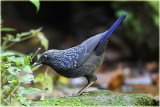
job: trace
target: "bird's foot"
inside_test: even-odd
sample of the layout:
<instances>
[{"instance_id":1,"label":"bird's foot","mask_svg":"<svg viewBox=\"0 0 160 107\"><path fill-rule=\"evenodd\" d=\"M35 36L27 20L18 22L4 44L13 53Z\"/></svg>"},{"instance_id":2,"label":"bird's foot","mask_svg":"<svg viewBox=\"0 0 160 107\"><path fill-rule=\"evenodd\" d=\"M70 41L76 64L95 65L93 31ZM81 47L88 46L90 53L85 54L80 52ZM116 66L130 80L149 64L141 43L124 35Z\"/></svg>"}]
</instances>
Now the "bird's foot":
<instances>
[{"instance_id":1,"label":"bird's foot","mask_svg":"<svg viewBox=\"0 0 160 107\"><path fill-rule=\"evenodd\" d=\"M81 92L83 93L72 94L73 98L74 97L85 95L90 94L87 92Z\"/></svg>"},{"instance_id":2,"label":"bird's foot","mask_svg":"<svg viewBox=\"0 0 160 107\"><path fill-rule=\"evenodd\" d=\"M81 96L83 93L78 93L76 94L72 94L73 97Z\"/></svg>"},{"instance_id":3,"label":"bird's foot","mask_svg":"<svg viewBox=\"0 0 160 107\"><path fill-rule=\"evenodd\" d=\"M72 94L73 97L75 97L83 95L83 93L79 93L75 94Z\"/></svg>"},{"instance_id":4,"label":"bird's foot","mask_svg":"<svg viewBox=\"0 0 160 107\"><path fill-rule=\"evenodd\" d=\"M83 92L79 95L86 95L90 93L87 92Z\"/></svg>"}]
</instances>

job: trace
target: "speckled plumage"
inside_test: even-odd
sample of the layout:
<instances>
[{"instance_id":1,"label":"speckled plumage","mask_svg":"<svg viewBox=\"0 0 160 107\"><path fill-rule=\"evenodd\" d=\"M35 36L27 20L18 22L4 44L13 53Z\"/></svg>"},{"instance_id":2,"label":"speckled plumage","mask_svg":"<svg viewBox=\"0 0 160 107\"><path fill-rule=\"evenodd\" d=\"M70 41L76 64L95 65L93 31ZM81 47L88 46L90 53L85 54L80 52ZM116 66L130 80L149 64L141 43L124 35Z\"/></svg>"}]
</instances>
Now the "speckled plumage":
<instances>
[{"instance_id":1,"label":"speckled plumage","mask_svg":"<svg viewBox=\"0 0 160 107\"><path fill-rule=\"evenodd\" d=\"M102 62L104 59L105 55L103 54L102 54L99 56L95 55L97 54L92 48L92 51L90 47L86 44L91 42L85 42L89 40L86 40L86 41L79 45L72 48L71 48L64 50L49 50L43 53L44 55L45 53L48 57L47 56L47 61L46 61L41 64L45 64L48 65L53 68L56 72L63 76L70 78L74 78L84 76L93 71L95 71ZM90 41L92 39L91 37Z\"/></svg>"},{"instance_id":2,"label":"speckled plumage","mask_svg":"<svg viewBox=\"0 0 160 107\"><path fill-rule=\"evenodd\" d=\"M127 15L122 15L113 25L108 31L98 34L86 40L79 45L76 46L65 50L54 50L56 49L49 50L44 52L40 58L36 61L41 63L47 65L51 67L59 74L65 77L71 78L82 77L86 77L88 81L88 84L81 90L80 90L79 94L81 94L83 90L92 84L97 79L95 75L93 74L100 65L101 65L105 58L105 53L107 45L108 38L111 34L125 17ZM45 59L44 56L47 56Z\"/></svg>"}]
</instances>

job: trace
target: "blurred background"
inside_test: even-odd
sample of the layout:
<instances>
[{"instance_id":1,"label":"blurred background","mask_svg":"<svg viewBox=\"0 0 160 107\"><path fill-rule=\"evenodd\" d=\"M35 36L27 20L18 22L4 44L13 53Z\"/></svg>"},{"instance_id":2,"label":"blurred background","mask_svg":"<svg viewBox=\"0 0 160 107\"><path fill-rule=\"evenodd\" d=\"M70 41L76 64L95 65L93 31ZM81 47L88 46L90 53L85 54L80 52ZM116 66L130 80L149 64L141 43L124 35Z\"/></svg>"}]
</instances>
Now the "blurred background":
<instances>
[{"instance_id":1,"label":"blurred background","mask_svg":"<svg viewBox=\"0 0 160 107\"><path fill-rule=\"evenodd\" d=\"M158 63L159 59L158 55L159 49L159 2L154 1L124 2L112 2L106 1L100 2L96 1L88 2L81 2L75 1L71 2L58 2L52 1L48 2L40 1L40 9L37 13L34 5L29 2L20 2L2 1L2 16L3 26L13 28L17 30L14 32L9 32L12 34L29 31L31 29L36 29L40 27L43 27L42 31L46 37L49 41L49 49L66 49L74 46L79 44L88 38L97 34L105 31L110 28L120 15L125 12L127 15L126 19L120 25L113 33L111 37L109 38L108 49L106 52L106 60L99 68L95 73L98 77L97 81L87 90L108 89L116 92L125 93L145 93L155 97L159 96L158 84L159 86L159 65ZM56 72L47 66L44 65L37 70L33 72L36 79L30 84L26 84L26 87L37 87L45 90L46 92L41 95L37 94L27 96L34 99L52 98L56 96L62 96L71 95L78 92L86 83L87 81L82 77L74 79L68 79L58 75ZM10 47L10 50L21 52L25 54L34 53L40 45L39 46L39 41L36 37L31 39L21 42ZM43 48L40 53L45 51Z\"/></svg>"}]
</instances>

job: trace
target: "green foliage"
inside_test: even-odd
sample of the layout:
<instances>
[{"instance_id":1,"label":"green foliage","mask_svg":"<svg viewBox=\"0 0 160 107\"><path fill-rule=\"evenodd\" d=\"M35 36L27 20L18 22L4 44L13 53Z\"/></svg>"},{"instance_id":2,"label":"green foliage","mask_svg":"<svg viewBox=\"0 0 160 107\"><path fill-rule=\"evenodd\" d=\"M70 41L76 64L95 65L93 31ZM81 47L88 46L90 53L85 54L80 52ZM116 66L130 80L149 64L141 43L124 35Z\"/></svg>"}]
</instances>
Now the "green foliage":
<instances>
[{"instance_id":1,"label":"green foliage","mask_svg":"<svg viewBox=\"0 0 160 107\"><path fill-rule=\"evenodd\" d=\"M39 73L36 77L34 81L34 82L42 87L42 89L49 93L53 91L54 86L52 85L54 84L53 81L55 79L55 75L54 74L50 75L52 74L48 75L47 71L48 69L44 72L46 73Z\"/></svg>"},{"instance_id":2,"label":"green foliage","mask_svg":"<svg viewBox=\"0 0 160 107\"><path fill-rule=\"evenodd\" d=\"M11 28L1 28L0 30L5 32L10 31L15 31L15 29Z\"/></svg>"},{"instance_id":3,"label":"green foliage","mask_svg":"<svg viewBox=\"0 0 160 107\"><path fill-rule=\"evenodd\" d=\"M42 90L35 88L27 88L23 87L23 84L30 83L34 80L34 78L33 71L39 67L32 67L31 62L32 58L30 55L26 55L19 52L11 51L8 50L9 48L10 47L16 43L29 39L43 33L40 32L41 28L38 29L34 30L31 30L28 32L19 33L15 35L10 34L6 34L2 39L3 39L1 50L1 57L0 55L1 63L1 69L0 67L1 73L1 104L4 105L23 105L21 104L28 106L31 104L31 100L28 100L25 96L25 94L37 93L42 91ZM42 44L42 45L46 50L48 47L48 43L44 42L46 43L46 45ZM43 34L43 39L46 39L47 42L47 40ZM8 31L12 30L13 29L9 29ZM7 31L6 29L5 31Z\"/></svg>"},{"instance_id":4,"label":"green foliage","mask_svg":"<svg viewBox=\"0 0 160 107\"><path fill-rule=\"evenodd\" d=\"M156 26L159 26L159 14L158 16L159 12L159 1L148 1L148 3L155 12L154 13L152 16L154 23Z\"/></svg>"},{"instance_id":5,"label":"green foliage","mask_svg":"<svg viewBox=\"0 0 160 107\"><path fill-rule=\"evenodd\" d=\"M39 11L40 7L40 1L38 0L28 0L36 7L37 13Z\"/></svg>"},{"instance_id":6,"label":"green foliage","mask_svg":"<svg viewBox=\"0 0 160 107\"><path fill-rule=\"evenodd\" d=\"M27 58L31 56L25 56L21 57L15 56L13 53L11 57L10 55L12 54L7 54L7 52L4 53L6 53L6 57L5 55L1 56L1 73L2 75L1 80L2 96L1 100L3 105L6 105L14 103L15 101L19 102L23 104L31 104L26 99L24 96L24 94L27 94L22 91L29 89L23 88L23 90L19 90L20 87L21 89L21 85L26 83L30 83L34 78L33 74L32 74L32 69L33 67L27 62L30 62L30 58ZM20 75L24 72L26 72L25 75L21 76ZM27 70L28 68L30 71L28 72ZM25 69L23 72L24 67ZM27 67L27 69L26 69L26 65ZM30 92L32 92L31 90ZM36 92L38 92L37 90ZM28 103L26 103L27 101Z\"/></svg>"},{"instance_id":7,"label":"green foliage","mask_svg":"<svg viewBox=\"0 0 160 107\"><path fill-rule=\"evenodd\" d=\"M41 44L45 49L46 51L48 48L48 43L49 45L48 39L46 39L43 33L39 33L38 36L39 40L40 38Z\"/></svg>"},{"instance_id":8,"label":"green foliage","mask_svg":"<svg viewBox=\"0 0 160 107\"><path fill-rule=\"evenodd\" d=\"M2 38L3 40L2 46L1 49L2 47L2 52L7 49L14 45L15 43L24 41L25 40L32 38L36 36L39 38L40 35L42 37L40 38L44 38L39 40L41 41L40 42L45 49L47 50L48 48L48 41L43 34L43 33L40 32L42 28L40 28L35 30L31 30L28 32L18 33L15 35L9 34L5 34L7 35Z\"/></svg>"}]
</instances>

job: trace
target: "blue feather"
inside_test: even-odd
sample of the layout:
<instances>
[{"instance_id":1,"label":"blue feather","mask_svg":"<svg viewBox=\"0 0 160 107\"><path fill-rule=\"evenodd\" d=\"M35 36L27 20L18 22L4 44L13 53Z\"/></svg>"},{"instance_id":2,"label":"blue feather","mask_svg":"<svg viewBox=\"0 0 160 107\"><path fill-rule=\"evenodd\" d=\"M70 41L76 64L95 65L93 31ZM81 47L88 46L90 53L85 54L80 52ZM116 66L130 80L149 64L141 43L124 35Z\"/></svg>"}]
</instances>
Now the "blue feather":
<instances>
[{"instance_id":1,"label":"blue feather","mask_svg":"<svg viewBox=\"0 0 160 107\"><path fill-rule=\"evenodd\" d=\"M112 33L124 19L126 16L126 14L122 14L124 15L120 15L122 16L118 18L116 22L112 25L110 29L106 32L105 33L101 40L103 40L99 42L101 43L105 42Z\"/></svg>"},{"instance_id":2,"label":"blue feather","mask_svg":"<svg viewBox=\"0 0 160 107\"><path fill-rule=\"evenodd\" d=\"M104 46L103 46L106 42L106 41L112 33L124 19L126 16L126 14L122 14L117 20L110 28L109 30L101 34L104 36L102 36L100 41L97 46L95 50L96 50L97 53L101 53L101 51L103 51Z\"/></svg>"}]
</instances>

